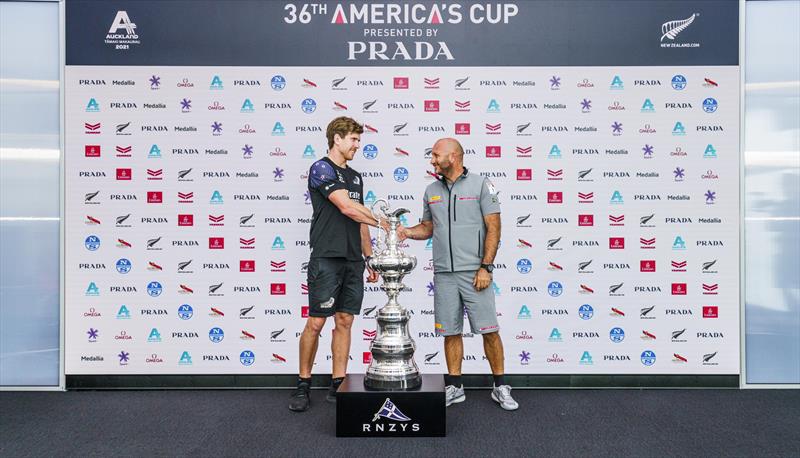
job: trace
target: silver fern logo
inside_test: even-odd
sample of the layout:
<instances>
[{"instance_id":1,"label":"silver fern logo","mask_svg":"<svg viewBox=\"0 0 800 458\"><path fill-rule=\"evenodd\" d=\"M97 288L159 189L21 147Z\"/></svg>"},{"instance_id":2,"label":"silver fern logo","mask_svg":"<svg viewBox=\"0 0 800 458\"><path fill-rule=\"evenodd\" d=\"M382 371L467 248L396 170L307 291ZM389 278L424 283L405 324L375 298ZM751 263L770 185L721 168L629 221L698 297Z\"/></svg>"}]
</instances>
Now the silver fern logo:
<instances>
[{"instance_id":1,"label":"silver fern logo","mask_svg":"<svg viewBox=\"0 0 800 458\"><path fill-rule=\"evenodd\" d=\"M669 41L674 41L678 35L689 27L699 15L699 13L694 13L688 18L680 20L674 20L663 23L661 27L661 47L699 47L700 43L685 43L681 44L671 43L664 43L665 39Z\"/></svg>"}]
</instances>

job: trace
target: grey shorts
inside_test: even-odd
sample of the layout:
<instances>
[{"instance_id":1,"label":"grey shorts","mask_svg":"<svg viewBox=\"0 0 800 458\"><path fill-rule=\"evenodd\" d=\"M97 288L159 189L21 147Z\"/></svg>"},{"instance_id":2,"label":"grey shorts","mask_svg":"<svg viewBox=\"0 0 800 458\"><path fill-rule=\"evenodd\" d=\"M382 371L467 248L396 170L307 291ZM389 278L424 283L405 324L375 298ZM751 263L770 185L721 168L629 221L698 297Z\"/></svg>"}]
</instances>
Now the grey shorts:
<instances>
[{"instance_id":1,"label":"grey shorts","mask_svg":"<svg viewBox=\"0 0 800 458\"><path fill-rule=\"evenodd\" d=\"M434 273L434 300L435 332L439 335L445 336L462 334L465 314L469 320L471 329L473 334L484 334L499 331L497 318L494 293L491 285L481 291L477 291L472 284L476 271L466 271L464 272L442 273Z\"/></svg>"}]
</instances>

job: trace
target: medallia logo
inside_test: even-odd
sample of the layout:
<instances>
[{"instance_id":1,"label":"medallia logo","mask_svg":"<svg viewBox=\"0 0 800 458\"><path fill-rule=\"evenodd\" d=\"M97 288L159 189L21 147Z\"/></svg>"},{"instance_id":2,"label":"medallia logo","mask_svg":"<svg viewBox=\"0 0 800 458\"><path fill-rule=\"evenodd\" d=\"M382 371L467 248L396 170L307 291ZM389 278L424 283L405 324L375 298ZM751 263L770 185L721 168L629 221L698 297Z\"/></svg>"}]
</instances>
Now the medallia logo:
<instances>
[{"instance_id":1,"label":"medallia logo","mask_svg":"<svg viewBox=\"0 0 800 458\"><path fill-rule=\"evenodd\" d=\"M527 274L531 271L532 267L532 263L529 259L525 258L521 258L523 259L519 259L516 265L518 272L522 274Z\"/></svg>"},{"instance_id":2,"label":"medallia logo","mask_svg":"<svg viewBox=\"0 0 800 458\"><path fill-rule=\"evenodd\" d=\"M687 83L687 80L685 76L679 74L672 77L671 84L674 90L682 90L686 87Z\"/></svg>"},{"instance_id":3,"label":"medallia logo","mask_svg":"<svg viewBox=\"0 0 800 458\"><path fill-rule=\"evenodd\" d=\"M316 109L317 108L317 104L315 100L311 98L305 98L301 103L301 109L304 113L309 114L313 113Z\"/></svg>"},{"instance_id":4,"label":"medallia logo","mask_svg":"<svg viewBox=\"0 0 800 458\"><path fill-rule=\"evenodd\" d=\"M148 295L152 297L157 297L161 295L163 289L161 284L157 281L153 281L153 282L148 283L147 288Z\"/></svg>"},{"instance_id":5,"label":"medallia logo","mask_svg":"<svg viewBox=\"0 0 800 458\"><path fill-rule=\"evenodd\" d=\"M87 250L91 251L95 251L99 249L101 244L100 239L98 236L94 235L89 235L85 240L85 246Z\"/></svg>"},{"instance_id":6,"label":"medallia logo","mask_svg":"<svg viewBox=\"0 0 800 458\"><path fill-rule=\"evenodd\" d=\"M125 258L120 258L116 263L116 270L121 274L127 274L131 269L131 261Z\"/></svg>"},{"instance_id":7,"label":"medallia logo","mask_svg":"<svg viewBox=\"0 0 800 458\"><path fill-rule=\"evenodd\" d=\"M271 79L270 83L273 90L279 91L284 89L286 85L286 79L281 75L276 75L271 78Z\"/></svg>"},{"instance_id":8,"label":"medallia logo","mask_svg":"<svg viewBox=\"0 0 800 458\"><path fill-rule=\"evenodd\" d=\"M211 342L216 343L221 343L224 338L224 332L221 328L217 327L213 327L215 328L211 328L208 335Z\"/></svg>"},{"instance_id":9,"label":"medallia logo","mask_svg":"<svg viewBox=\"0 0 800 458\"><path fill-rule=\"evenodd\" d=\"M405 182L408 178L409 174L408 170L404 167L398 167L394 170L393 174L395 181L400 182Z\"/></svg>"},{"instance_id":10,"label":"medallia logo","mask_svg":"<svg viewBox=\"0 0 800 458\"><path fill-rule=\"evenodd\" d=\"M623 342L625 337L625 333L623 329L619 327L615 327L610 330L609 335L610 340L615 343L619 343Z\"/></svg>"},{"instance_id":11,"label":"medallia logo","mask_svg":"<svg viewBox=\"0 0 800 458\"><path fill-rule=\"evenodd\" d=\"M704 112L708 113L712 113L716 112L718 107L718 103L716 99L712 98L707 98L703 100L702 107Z\"/></svg>"},{"instance_id":12,"label":"medallia logo","mask_svg":"<svg viewBox=\"0 0 800 458\"><path fill-rule=\"evenodd\" d=\"M188 304L184 304L179 306L177 311L178 315L178 317L182 320L188 320L192 318L193 314L193 307Z\"/></svg>"},{"instance_id":13,"label":"medallia logo","mask_svg":"<svg viewBox=\"0 0 800 458\"><path fill-rule=\"evenodd\" d=\"M556 281L555 281L548 283L548 294L552 297L559 297L563 292L563 286L560 282Z\"/></svg>"},{"instance_id":14,"label":"medallia logo","mask_svg":"<svg viewBox=\"0 0 800 458\"><path fill-rule=\"evenodd\" d=\"M131 45L141 45L138 34L135 34L136 24L131 21L126 11L118 11L108 31L104 42L109 45L113 45L116 50L127 50L131 49ZM120 29L124 29L124 33L118 33Z\"/></svg>"},{"instance_id":15,"label":"medallia logo","mask_svg":"<svg viewBox=\"0 0 800 458\"><path fill-rule=\"evenodd\" d=\"M647 366L651 366L655 364L656 360L656 354L651 350L646 350L641 353L640 359L643 365Z\"/></svg>"},{"instance_id":16,"label":"medallia logo","mask_svg":"<svg viewBox=\"0 0 800 458\"><path fill-rule=\"evenodd\" d=\"M368 144L363 147L363 148L362 152L365 158L369 160L372 160L376 158L378 154L378 147L373 144Z\"/></svg>"},{"instance_id":17,"label":"medallia logo","mask_svg":"<svg viewBox=\"0 0 800 458\"><path fill-rule=\"evenodd\" d=\"M592 306L588 304L584 304L579 307L578 312L578 316L583 320L588 320L592 318L594 314L594 311Z\"/></svg>"},{"instance_id":18,"label":"medallia logo","mask_svg":"<svg viewBox=\"0 0 800 458\"><path fill-rule=\"evenodd\" d=\"M250 366L254 364L255 360L255 355L253 351L249 350L245 350L240 353L240 363L244 366Z\"/></svg>"}]
</instances>

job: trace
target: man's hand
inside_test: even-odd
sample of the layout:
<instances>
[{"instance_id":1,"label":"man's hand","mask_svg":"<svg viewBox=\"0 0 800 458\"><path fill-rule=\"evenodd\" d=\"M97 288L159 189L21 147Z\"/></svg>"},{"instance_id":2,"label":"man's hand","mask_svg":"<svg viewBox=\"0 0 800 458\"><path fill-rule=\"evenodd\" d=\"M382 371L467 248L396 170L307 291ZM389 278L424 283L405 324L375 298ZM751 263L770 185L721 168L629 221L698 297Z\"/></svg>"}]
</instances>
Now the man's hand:
<instances>
[{"instance_id":1,"label":"man's hand","mask_svg":"<svg viewBox=\"0 0 800 458\"><path fill-rule=\"evenodd\" d=\"M486 288L491 284L492 280L492 276L489 272L482 268L479 268L477 271L473 281L473 285L478 292Z\"/></svg>"},{"instance_id":2,"label":"man's hand","mask_svg":"<svg viewBox=\"0 0 800 458\"><path fill-rule=\"evenodd\" d=\"M379 277L378 273L367 266L366 269L368 273L367 280L368 283L376 283Z\"/></svg>"},{"instance_id":3,"label":"man's hand","mask_svg":"<svg viewBox=\"0 0 800 458\"><path fill-rule=\"evenodd\" d=\"M408 237L407 231L405 227L401 225L399 225L396 230L398 238L398 241L402 242L403 241L407 239Z\"/></svg>"}]
</instances>

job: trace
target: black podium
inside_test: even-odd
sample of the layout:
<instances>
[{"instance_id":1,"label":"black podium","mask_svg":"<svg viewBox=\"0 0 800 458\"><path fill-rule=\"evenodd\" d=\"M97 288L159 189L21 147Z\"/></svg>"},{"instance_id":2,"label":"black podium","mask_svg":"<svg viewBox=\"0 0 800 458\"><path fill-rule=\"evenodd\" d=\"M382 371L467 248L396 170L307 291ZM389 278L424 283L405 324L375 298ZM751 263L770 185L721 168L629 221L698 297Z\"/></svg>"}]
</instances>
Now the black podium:
<instances>
[{"instance_id":1,"label":"black podium","mask_svg":"<svg viewBox=\"0 0 800 458\"><path fill-rule=\"evenodd\" d=\"M422 375L422 385L414 390L392 391L367 389L364 385L364 374L349 374L337 390L336 421L336 437L442 437L446 435L446 415L444 381L441 374Z\"/></svg>"}]
</instances>

